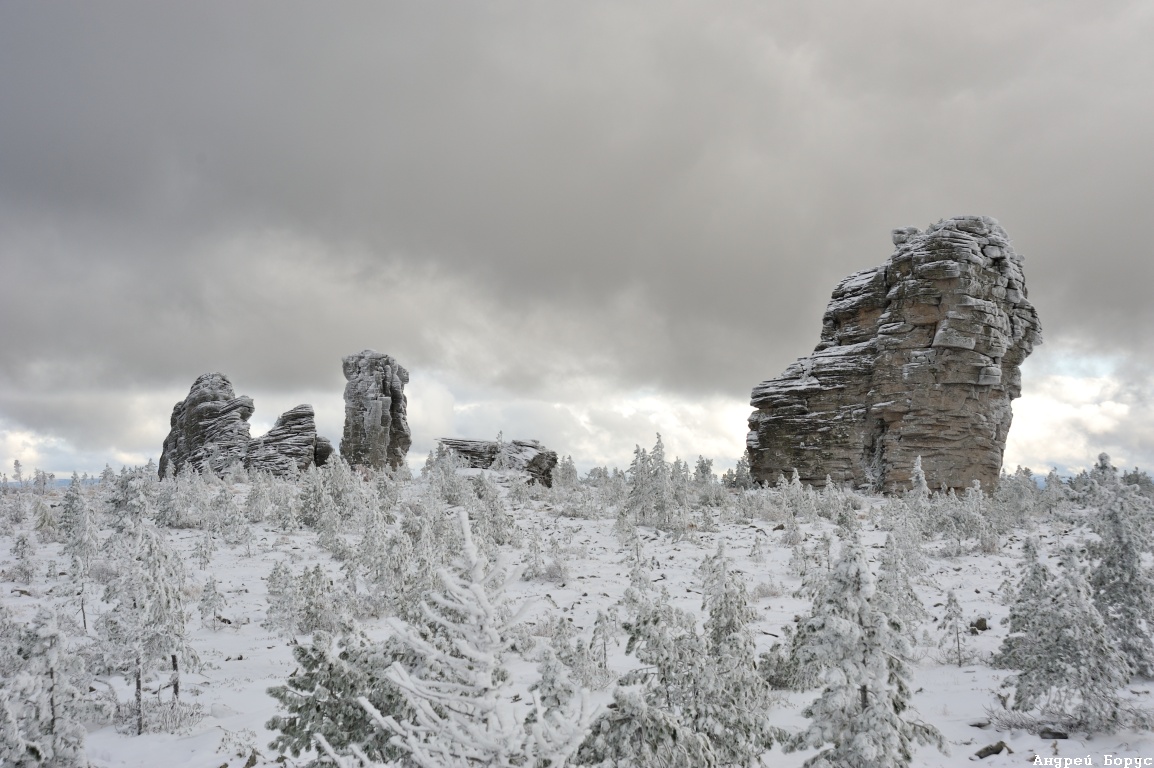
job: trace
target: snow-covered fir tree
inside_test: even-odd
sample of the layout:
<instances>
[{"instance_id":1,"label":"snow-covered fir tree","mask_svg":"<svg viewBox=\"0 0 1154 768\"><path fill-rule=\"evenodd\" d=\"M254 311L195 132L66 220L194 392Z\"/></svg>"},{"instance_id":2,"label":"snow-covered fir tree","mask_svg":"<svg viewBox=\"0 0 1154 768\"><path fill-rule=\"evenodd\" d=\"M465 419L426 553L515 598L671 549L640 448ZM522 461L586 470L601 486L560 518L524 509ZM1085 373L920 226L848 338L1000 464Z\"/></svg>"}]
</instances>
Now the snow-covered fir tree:
<instances>
[{"instance_id":1,"label":"snow-covered fir tree","mask_svg":"<svg viewBox=\"0 0 1154 768\"><path fill-rule=\"evenodd\" d=\"M55 615L43 610L27 630L18 630L21 638L15 647L4 648L4 641L0 639L0 652L7 651L9 659L18 663L0 677L0 765L22 768L49 766L56 768L85 768L88 764L84 749L85 729L82 718L88 709L83 698L87 685L82 658L68 647L68 640Z\"/></svg>"},{"instance_id":2,"label":"snow-covered fir tree","mask_svg":"<svg viewBox=\"0 0 1154 768\"><path fill-rule=\"evenodd\" d=\"M840 555L815 604L798 652L802 663L819 666L824 685L821 695L802 711L811 724L788 745L789 749L829 747L806 761L807 768L854 766L858 768L880 768L911 765L915 744L944 746L944 740L933 726L911 718L908 660L909 647L901 621L884 613L876 607L876 581L870 571L860 542L854 538L843 543Z\"/></svg>"},{"instance_id":3,"label":"snow-covered fir tree","mask_svg":"<svg viewBox=\"0 0 1154 768\"><path fill-rule=\"evenodd\" d=\"M769 713L773 702L769 684L757 669L755 645L751 626L758 617L749 602L744 583L726 554L723 540L716 553L706 559L701 568L703 607L708 616L703 627L707 655L706 673L713 678L698 681L707 691L705 703L695 715L694 729L708 735L721 765L753 765L765 750L770 748L778 731L770 724Z\"/></svg>"},{"instance_id":4,"label":"snow-covered fir tree","mask_svg":"<svg viewBox=\"0 0 1154 768\"><path fill-rule=\"evenodd\" d=\"M181 659L186 667L197 665L198 659L186 637L184 599L185 569L179 555L167 544L162 533L151 522L135 521L127 528L118 543L117 565L120 573L106 585L104 600L114 607L102 615L96 624L103 648L103 663L108 669L123 673L132 680L135 688L135 729L138 735L144 731L143 679L158 666L170 667L171 671L172 702L179 702Z\"/></svg>"},{"instance_id":5,"label":"snow-covered fir tree","mask_svg":"<svg viewBox=\"0 0 1154 768\"><path fill-rule=\"evenodd\" d=\"M296 620L299 609L299 599L296 580L290 568L282 561L276 561L268 576L266 588L268 607L265 620L262 625L268 629L290 635L295 632Z\"/></svg>"},{"instance_id":6,"label":"snow-covered fir tree","mask_svg":"<svg viewBox=\"0 0 1154 768\"><path fill-rule=\"evenodd\" d=\"M1130 678L1130 668L1125 656L1111 644L1104 620L1094 605L1085 569L1072 550L1064 550L1060 578L1054 579L1046 567L1035 561L1025 575L1010 613L1010 633L994 658L994 665L1016 671L1002 684L1013 689L1012 710L1036 715L1035 728L1050 725L1089 732L1109 732L1132 721L1132 716L1119 699L1119 690Z\"/></svg>"},{"instance_id":7,"label":"snow-covered fir tree","mask_svg":"<svg viewBox=\"0 0 1154 768\"><path fill-rule=\"evenodd\" d=\"M1104 620L1112 643L1125 657L1135 673L1148 678L1154 677L1154 574L1143 562L1143 555L1152 551L1154 518L1154 505L1135 488L1118 488L1091 523L1100 540L1088 544L1089 557L1097 561L1090 574L1094 603Z\"/></svg>"},{"instance_id":8,"label":"snow-covered fir tree","mask_svg":"<svg viewBox=\"0 0 1154 768\"><path fill-rule=\"evenodd\" d=\"M394 662L420 673L420 658L395 637L374 644L360 633L344 636L335 641L329 633L317 632L309 644L295 643L291 649L298 668L282 684L267 690L284 712L269 720L265 726L279 735L268 745L275 751L297 758L312 749L318 734L336 751L347 753L354 747L370 760L380 762L402 758L405 751L389 743L392 733L377 726L358 699L364 696L377 711L400 720L410 719L412 712L400 691L385 674ZM323 764L315 760L305 765L318 766Z\"/></svg>"},{"instance_id":9,"label":"snow-covered fir tree","mask_svg":"<svg viewBox=\"0 0 1154 768\"><path fill-rule=\"evenodd\" d=\"M952 664L960 667L973 660L974 654L967 648L969 629L965 621L961 606L954 591L949 590L942 620L938 625L938 630L941 635L939 646L942 650L941 659L943 663Z\"/></svg>"},{"instance_id":10,"label":"snow-covered fir tree","mask_svg":"<svg viewBox=\"0 0 1154 768\"><path fill-rule=\"evenodd\" d=\"M400 737L394 742L406 751L409 762L425 767L492 765L561 765L575 752L594 713L583 694L552 708L537 705L535 723L526 725L527 712L512 700L506 656L512 645L511 623L505 590L512 577L503 565L492 565L482 558L472 539L466 511L459 512L462 535L462 554L455 570L440 569L441 589L430 593L420 606L426 623L435 629L432 635L410 624L397 624L397 637L422 660L425 671L415 671L395 663L386 674L413 708L413 718L401 721L380 713L367 701L362 702L378 722Z\"/></svg>"},{"instance_id":11,"label":"snow-covered fir tree","mask_svg":"<svg viewBox=\"0 0 1154 768\"><path fill-rule=\"evenodd\" d=\"M892 534L888 534L885 543L877 574L877 589L874 604L877 609L901 622L909 639L915 638L920 624L928 618L928 614L913 586L910 570L907 566L903 552L898 546Z\"/></svg>"},{"instance_id":12,"label":"snow-covered fir tree","mask_svg":"<svg viewBox=\"0 0 1154 768\"><path fill-rule=\"evenodd\" d=\"M216 579L211 576L206 580L198 605L198 609L203 623L209 626L215 631L219 628L222 610L225 606L225 600L218 589Z\"/></svg>"}]
</instances>

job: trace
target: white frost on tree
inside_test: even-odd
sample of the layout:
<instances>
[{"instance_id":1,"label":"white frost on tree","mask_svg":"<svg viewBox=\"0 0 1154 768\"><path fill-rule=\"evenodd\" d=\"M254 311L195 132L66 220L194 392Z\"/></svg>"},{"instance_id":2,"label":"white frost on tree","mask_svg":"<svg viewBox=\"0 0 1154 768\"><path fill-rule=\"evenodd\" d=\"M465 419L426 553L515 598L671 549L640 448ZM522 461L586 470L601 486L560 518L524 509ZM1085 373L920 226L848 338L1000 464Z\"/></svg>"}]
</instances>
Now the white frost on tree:
<instances>
[{"instance_id":1,"label":"white frost on tree","mask_svg":"<svg viewBox=\"0 0 1154 768\"><path fill-rule=\"evenodd\" d=\"M824 686L821 696L802 711L811 724L786 747L790 749L830 746L805 762L807 768L854 766L858 768L885 768L910 765L915 744L933 744L944 750L944 739L931 725L910 719L909 646L901 620L883 613L876 605L876 581L871 573L860 542L856 538L844 543L839 557L813 607L812 615L804 628L805 642L797 649L802 663L819 665Z\"/></svg>"},{"instance_id":2,"label":"white frost on tree","mask_svg":"<svg viewBox=\"0 0 1154 768\"><path fill-rule=\"evenodd\" d=\"M510 630L516 618L511 618L504 590L512 579L504 565L492 566L481 556L472 539L466 511L459 512L462 535L462 554L455 570L440 569L441 590L430 593L421 606L426 622L434 628L433 636L425 636L410 624L397 623L397 637L424 661L425 673L412 674L398 663L389 669L388 677L400 689L415 713L411 721L400 722L378 713L366 699L361 702L371 714L398 737L393 741L406 750L412 763L427 768L462 766L563 765L579 745L594 714L584 693L548 708L536 699L534 722L526 724L527 710L512 700L506 657L512 643Z\"/></svg>"}]
</instances>

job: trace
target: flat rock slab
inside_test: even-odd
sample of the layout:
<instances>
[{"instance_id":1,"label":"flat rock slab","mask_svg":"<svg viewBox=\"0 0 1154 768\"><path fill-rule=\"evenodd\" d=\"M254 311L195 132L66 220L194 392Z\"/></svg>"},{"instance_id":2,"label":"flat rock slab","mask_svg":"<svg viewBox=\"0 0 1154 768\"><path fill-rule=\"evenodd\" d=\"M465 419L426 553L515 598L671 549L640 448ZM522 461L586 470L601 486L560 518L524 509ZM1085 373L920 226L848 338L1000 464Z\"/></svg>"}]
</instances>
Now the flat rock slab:
<instances>
[{"instance_id":1,"label":"flat rock slab","mask_svg":"<svg viewBox=\"0 0 1154 768\"><path fill-rule=\"evenodd\" d=\"M505 442L443 438L438 441L443 449L452 450L472 468L487 469L497 467L527 472L532 480L548 487L552 487L552 472L558 461L556 452L549 450L536 440L516 440Z\"/></svg>"}]
</instances>

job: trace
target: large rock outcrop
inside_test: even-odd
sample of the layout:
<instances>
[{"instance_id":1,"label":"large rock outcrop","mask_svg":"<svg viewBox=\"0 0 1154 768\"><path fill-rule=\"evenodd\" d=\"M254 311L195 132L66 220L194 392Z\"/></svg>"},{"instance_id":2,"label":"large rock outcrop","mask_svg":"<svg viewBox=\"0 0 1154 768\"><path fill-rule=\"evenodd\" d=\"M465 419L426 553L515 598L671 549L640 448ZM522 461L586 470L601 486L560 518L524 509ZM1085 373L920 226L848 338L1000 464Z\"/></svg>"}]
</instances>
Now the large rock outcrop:
<instances>
[{"instance_id":1,"label":"large rock outcrop","mask_svg":"<svg viewBox=\"0 0 1154 768\"><path fill-rule=\"evenodd\" d=\"M350 466L364 465L379 469L387 467L396 468L404 462L412 441L410 429L407 420L407 400L403 390L409 379L408 371L390 356L370 350L366 350L343 358L343 371L347 382L344 393L345 417L343 436L340 445L340 454Z\"/></svg>"},{"instance_id":2,"label":"large rock outcrop","mask_svg":"<svg viewBox=\"0 0 1154 768\"><path fill-rule=\"evenodd\" d=\"M747 445L752 475L759 481L772 482L796 469L804 482L822 486L829 475L834 483L892 491L906 487L918 455L930 487L964 488L979 480L987 489L997 482L1012 414L1010 401L1021 394L1020 365L1042 338L1036 312L1027 299L1021 256L1014 251L1004 230L993 218L968 216L944 220L921 232L912 228L893 231L894 252L886 264L846 277L835 289L823 319L821 341L809 357L798 360L779 376L753 388Z\"/></svg>"},{"instance_id":3,"label":"large rock outcrop","mask_svg":"<svg viewBox=\"0 0 1154 768\"><path fill-rule=\"evenodd\" d=\"M442 448L454 451L469 467L484 469L491 468L496 464L504 468L526 472L532 480L546 487L552 487L552 472L558 461L557 453L547 449L536 440L516 440L505 442L443 438L438 441Z\"/></svg>"},{"instance_id":4,"label":"large rock outcrop","mask_svg":"<svg viewBox=\"0 0 1154 768\"><path fill-rule=\"evenodd\" d=\"M245 396L236 396L228 378L220 373L208 373L197 378L190 389L189 395L174 406L170 420L170 433L165 439L159 464L159 474L164 478L170 463L177 474L188 467L200 473L209 472L221 473L229 466L237 462L243 463L251 439L248 421L254 411L252 398Z\"/></svg>"},{"instance_id":5,"label":"large rock outcrop","mask_svg":"<svg viewBox=\"0 0 1154 768\"><path fill-rule=\"evenodd\" d=\"M251 397L236 395L228 378L219 372L201 375L192 385L188 397L174 406L170 421L170 433L165 439L159 465L159 475L164 478L171 465L174 474L189 469L201 473L210 472L221 474L234 463L282 475L304 470L313 464L322 465L333 450L328 440L317 435L312 406L297 406L281 416L268 434L255 440L250 437L249 419L255 410Z\"/></svg>"}]
</instances>

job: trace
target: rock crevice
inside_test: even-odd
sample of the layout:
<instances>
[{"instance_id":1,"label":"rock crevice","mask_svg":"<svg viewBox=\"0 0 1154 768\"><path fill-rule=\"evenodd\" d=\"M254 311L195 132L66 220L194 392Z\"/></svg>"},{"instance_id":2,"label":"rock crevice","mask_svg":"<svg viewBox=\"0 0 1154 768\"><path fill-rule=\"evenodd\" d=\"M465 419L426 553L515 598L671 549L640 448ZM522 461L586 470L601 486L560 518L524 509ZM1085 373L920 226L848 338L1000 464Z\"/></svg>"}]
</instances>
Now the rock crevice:
<instances>
[{"instance_id":1,"label":"rock crevice","mask_svg":"<svg viewBox=\"0 0 1154 768\"><path fill-rule=\"evenodd\" d=\"M892 491L908 485L915 457L920 456L930 487L964 488L977 479L987 488L997 481L1012 415L1010 402L1021 394L1020 364L1042 340L1037 314L1028 300L1021 259L996 219L968 216L944 220L921 232L911 227L893 231L895 250L886 264L851 275L836 286L824 316L821 339L814 352L753 389L747 443L751 472L758 481L771 482L796 468L802 481L821 486L829 475L833 482Z\"/></svg>"}]
</instances>

